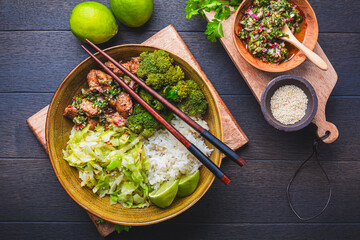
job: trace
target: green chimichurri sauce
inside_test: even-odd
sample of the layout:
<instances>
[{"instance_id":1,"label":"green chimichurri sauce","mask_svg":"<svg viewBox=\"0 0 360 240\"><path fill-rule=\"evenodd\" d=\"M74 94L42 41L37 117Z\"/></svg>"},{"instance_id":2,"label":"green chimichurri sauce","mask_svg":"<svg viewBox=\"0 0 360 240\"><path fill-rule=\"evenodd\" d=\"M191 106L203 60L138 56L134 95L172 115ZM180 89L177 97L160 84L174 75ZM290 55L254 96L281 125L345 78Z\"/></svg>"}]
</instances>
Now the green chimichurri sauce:
<instances>
[{"instance_id":1,"label":"green chimichurri sauce","mask_svg":"<svg viewBox=\"0 0 360 240\"><path fill-rule=\"evenodd\" d=\"M253 5L245 12L245 16L240 23L242 27L239 37L246 42L248 51L255 57L265 62L272 63L280 63L289 59L289 52L285 45L284 41L278 39L281 37L286 36L282 30L282 28L286 23L293 33L301 31L300 25L303 21L302 14L297 7L286 0L254 0Z\"/></svg>"}]
</instances>

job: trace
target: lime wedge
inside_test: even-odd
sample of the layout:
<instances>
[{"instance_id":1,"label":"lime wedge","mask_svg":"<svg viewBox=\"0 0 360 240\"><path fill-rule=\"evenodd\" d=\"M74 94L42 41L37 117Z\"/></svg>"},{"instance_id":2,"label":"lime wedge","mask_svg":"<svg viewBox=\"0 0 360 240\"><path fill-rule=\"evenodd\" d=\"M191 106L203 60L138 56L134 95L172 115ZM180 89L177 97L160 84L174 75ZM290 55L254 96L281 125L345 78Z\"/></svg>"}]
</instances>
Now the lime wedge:
<instances>
[{"instance_id":1,"label":"lime wedge","mask_svg":"<svg viewBox=\"0 0 360 240\"><path fill-rule=\"evenodd\" d=\"M158 207L165 208L171 205L171 204L176 196L178 189L179 184L179 180L175 180L171 181L168 181L164 183L156 190L150 193L149 195L151 202L158 206Z\"/></svg>"},{"instance_id":2,"label":"lime wedge","mask_svg":"<svg viewBox=\"0 0 360 240\"><path fill-rule=\"evenodd\" d=\"M200 176L199 170L194 173L195 174L187 175L183 175L180 179L179 184L179 188L177 194L178 197L184 197L188 196L194 192L198 184Z\"/></svg>"}]
</instances>

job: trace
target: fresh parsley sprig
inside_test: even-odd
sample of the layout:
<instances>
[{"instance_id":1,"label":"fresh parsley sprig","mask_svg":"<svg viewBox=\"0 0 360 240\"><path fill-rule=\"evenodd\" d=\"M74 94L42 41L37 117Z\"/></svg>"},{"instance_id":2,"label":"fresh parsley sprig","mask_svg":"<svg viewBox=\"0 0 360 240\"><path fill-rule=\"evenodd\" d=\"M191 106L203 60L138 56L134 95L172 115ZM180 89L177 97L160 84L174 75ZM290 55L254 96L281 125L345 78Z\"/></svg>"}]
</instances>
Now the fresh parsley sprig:
<instances>
[{"instance_id":1,"label":"fresh parsley sprig","mask_svg":"<svg viewBox=\"0 0 360 240\"><path fill-rule=\"evenodd\" d=\"M95 222L100 225L101 225L105 223L106 222L102 219L100 219Z\"/></svg>"},{"instance_id":2,"label":"fresh parsley sprig","mask_svg":"<svg viewBox=\"0 0 360 240\"><path fill-rule=\"evenodd\" d=\"M124 231L129 232L129 231L131 228L131 226L127 226L123 225L115 224L115 229L118 234L119 234Z\"/></svg>"},{"instance_id":3,"label":"fresh parsley sprig","mask_svg":"<svg viewBox=\"0 0 360 240\"><path fill-rule=\"evenodd\" d=\"M208 39L212 42L216 42L217 39L224 36L223 31L222 25L222 21L228 19L231 14L236 10L242 1L243 0L190 0L186 1L187 6L185 7L186 19L190 19L194 16L200 16L201 18L205 18L204 11L209 12L214 10L215 14L214 19L207 23L207 28L204 34L208 35ZM234 7L232 11L230 7Z\"/></svg>"},{"instance_id":4,"label":"fresh parsley sprig","mask_svg":"<svg viewBox=\"0 0 360 240\"><path fill-rule=\"evenodd\" d=\"M121 225L117 224L114 224L115 229L118 234L119 234L124 231L128 232L132 227L130 226ZM95 222L100 225L107 223L102 219L100 219Z\"/></svg>"}]
</instances>

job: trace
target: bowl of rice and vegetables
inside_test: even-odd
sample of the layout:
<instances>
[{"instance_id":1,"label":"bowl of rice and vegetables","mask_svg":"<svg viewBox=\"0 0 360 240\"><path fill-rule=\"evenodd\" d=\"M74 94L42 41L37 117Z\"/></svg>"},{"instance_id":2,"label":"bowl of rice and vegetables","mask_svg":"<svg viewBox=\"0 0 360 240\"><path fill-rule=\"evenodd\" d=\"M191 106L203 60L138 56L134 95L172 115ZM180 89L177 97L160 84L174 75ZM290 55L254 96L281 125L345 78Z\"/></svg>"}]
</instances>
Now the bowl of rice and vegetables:
<instances>
[{"instance_id":1,"label":"bowl of rice and vegetables","mask_svg":"<svg viewBox=\"0 0 360 240\"><path fill-rule=\"evenodd\" d=\"M318 27L315 14L308 2L304 0L244 0L237 11L233 27L233 38L236 46L241 55L252 65L260 70L272 72L281 72L289 70L296 67L306 59L305 55L292 45L281 40L279 38L288 36L281 30L286 24L296 38L312 51L317 43L318 33Z\"/></svg>"},{"instance_id":2,"label":"bowl of rice and vegetables","mask_svg":"<svg viewBox=\"0 0 360 240\"><path fill-rule=\"evenodd\" d=\"M53 99L49 109L47 120L46 135L50 159L57 177L67 192L78 204L99 217L111 222L127 225L144 225L159 222L175 216L191 206L203 196L215 178L201 163L146 110L126 93L114 79L97 66L93 60L88 58L74 69L60 86ZM222 128L218 108L213 96L201 75L182 59L173 54L160 49L139 45L124 45L106 49L107 53L120 61L124 66L206 129L210 130L217 138L222 139ZM146 91L142 89L113 64L98 56L111 70L131 87L148 103L214 162L219 166L221 161L221 154L202 139L200 135Z\"/></svg>"}]
</instances>

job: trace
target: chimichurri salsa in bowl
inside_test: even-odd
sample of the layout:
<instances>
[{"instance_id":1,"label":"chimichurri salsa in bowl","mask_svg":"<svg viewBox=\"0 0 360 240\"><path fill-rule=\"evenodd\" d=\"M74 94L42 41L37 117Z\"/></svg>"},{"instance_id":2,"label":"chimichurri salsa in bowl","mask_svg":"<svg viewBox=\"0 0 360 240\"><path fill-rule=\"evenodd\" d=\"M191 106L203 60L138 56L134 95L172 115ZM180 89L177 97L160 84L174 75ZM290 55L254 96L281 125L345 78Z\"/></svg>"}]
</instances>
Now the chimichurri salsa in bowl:
<instances>
[{"instance_id":1,"label":"chimichurri salsa in bowl","mask_svg":"<svg viewBox=\"0 0 360 240\"><path fill-rule=\"evenodd\" d=\"M280 72L289 70L301 64L306 58L297 48L279 38L288 36L282 30L286 24L297 39L310 49L313 50L316 44L318 35L318 27L315 14L309 3L305 0L244 0L237 11L233 25L233 38L236 46L242 56L253 66L265 71L274 72Z\"/></svg>"},{"instance_id":2,"label":"chimichurri salsa in bowl","mask_svg":"<svg viewBox=\"0 0 360 240\"><path fill-rule=\"evenodd\" d=\"M297 7L286 0L254 0L253 5L249 7L241 23L242 29L238 36L247 43L247 48L251 54L265 62L274 63L280 63L289 59L289 51L286 46L284 41L283 41L278 38L286 36L282 29L285 24L287 24L293 33L299 33L301 30L300 25L304 20L301 12Z\"/></svg>"}]
</instances>

